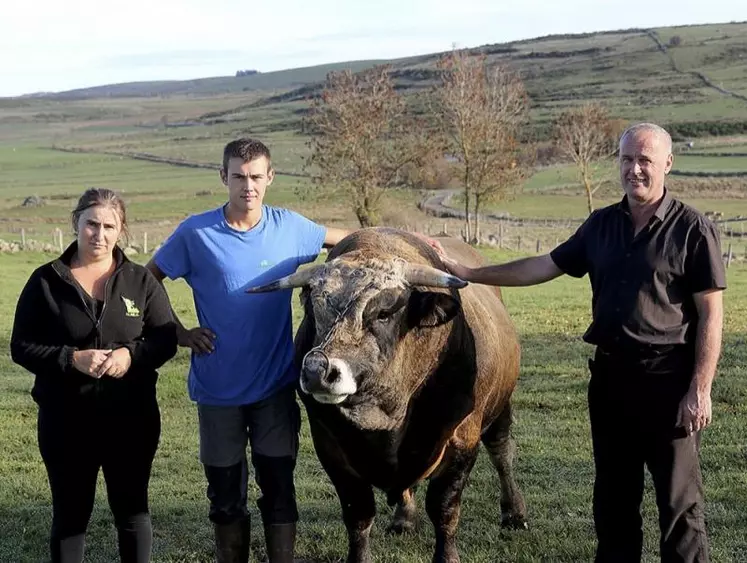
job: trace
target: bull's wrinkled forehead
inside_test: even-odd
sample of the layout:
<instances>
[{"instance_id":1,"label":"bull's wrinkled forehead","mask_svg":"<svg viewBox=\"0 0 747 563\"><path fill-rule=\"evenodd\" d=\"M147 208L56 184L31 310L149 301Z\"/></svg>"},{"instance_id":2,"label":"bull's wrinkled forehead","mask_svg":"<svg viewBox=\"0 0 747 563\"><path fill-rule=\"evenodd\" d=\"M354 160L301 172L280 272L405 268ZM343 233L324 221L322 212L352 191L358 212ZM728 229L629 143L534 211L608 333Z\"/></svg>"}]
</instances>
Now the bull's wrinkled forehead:
<instances>
[{"instance_id":1,"label":"bull's wrinkled forehead","mask_svg":"<svg viewBox=\"0 0 747 563\"><path fill-rule=\"evenodd\" d=\"M350 313L358 319L370 299L384 289L404 288L406 284L403 274L405 262L400 260L383 261L379 260L369 260L365 262L348 262L337 259L330 262L309 281L311 297L318 323L323 325L330 322L347 310L346 318Z\"/></svg>"}]
</instances>

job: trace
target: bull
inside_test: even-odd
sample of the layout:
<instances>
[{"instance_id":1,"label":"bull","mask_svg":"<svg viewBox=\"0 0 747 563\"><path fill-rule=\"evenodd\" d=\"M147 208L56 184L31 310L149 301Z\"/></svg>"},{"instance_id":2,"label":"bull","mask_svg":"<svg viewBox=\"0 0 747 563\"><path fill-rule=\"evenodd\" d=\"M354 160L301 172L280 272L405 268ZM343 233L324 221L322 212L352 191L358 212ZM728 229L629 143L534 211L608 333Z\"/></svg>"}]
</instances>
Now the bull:
<instances>
[{"instance_id":1,"label":"bull","mask_svg":"<svg viewBox=\"0 0 747 563\"><path fill-rule=\"evenodd\" d=\"M306 408L316 453L338 494L349 541L348 563L370 563L369 538L375 515L374 487L386 492L388 504L396 506L389 530L398 534L414 528L416 513L414 487L427 479L425 507L435 531L434 563L459 562L456 538L462 493L482 442L498 472L501 490L500 510L503 527L526 528L526 507L512 469L515 445L509 431L512 423L511 397L519 374L520 345L498 288L468 284L437 268L442 264L434 250L418 237L395 229L375 228L356 231L333 248L325 262L250 291L266 291L299 287L305 315L295 338L296 356L300 369L300 397ZM464 265L482 265L480 254L459 240L443 238L444 249Z\"/></svg>"}]
</instances>

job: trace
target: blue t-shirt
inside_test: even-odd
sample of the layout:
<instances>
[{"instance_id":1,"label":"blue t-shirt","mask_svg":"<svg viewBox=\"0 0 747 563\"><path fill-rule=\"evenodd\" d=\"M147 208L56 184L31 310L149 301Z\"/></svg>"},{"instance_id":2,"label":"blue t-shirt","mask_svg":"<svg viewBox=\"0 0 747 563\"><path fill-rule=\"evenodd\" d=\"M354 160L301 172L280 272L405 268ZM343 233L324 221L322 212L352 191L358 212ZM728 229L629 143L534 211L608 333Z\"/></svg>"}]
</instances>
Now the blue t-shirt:
<instances>
[{"instance_id":1,"label":"blue t-shirt","mask_svg":"<svg viewBox=\"0 0 747 563\"><path fill-rule=\"evenodd\" d=\"M315 260L323 245L326 229L296 213L283 209L263 205L261 221L249 231L239 231L226 224L223 207L186 218L156 253L154 259L159 269L170 279L184 278L192 289L199 325L215 332L214 350L211 354L192 355L188 383L190 398L200 404L233 406L254 403L270 395L296 379L297 375L293 362L293 345L291 303L292 290L247 295L245 290L293 273L300 265Z\"/></svg>"}]
</instances>

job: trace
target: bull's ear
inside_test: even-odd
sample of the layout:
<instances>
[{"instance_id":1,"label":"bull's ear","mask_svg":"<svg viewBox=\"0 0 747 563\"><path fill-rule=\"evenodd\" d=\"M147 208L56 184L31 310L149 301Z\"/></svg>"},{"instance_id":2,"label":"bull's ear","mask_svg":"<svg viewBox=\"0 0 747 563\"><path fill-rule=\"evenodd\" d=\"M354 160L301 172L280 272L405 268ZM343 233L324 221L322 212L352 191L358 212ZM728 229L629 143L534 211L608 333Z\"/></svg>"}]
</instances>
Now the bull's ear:
<instances>
[{"instance_id":1,"label":"bull's ear","mask_svg":"<svg viewBox=\"0 0 747 563\"><path fill-rule=\"evenodd\" d=\"M455 317L459 311L461 306L458 300L449 294L437 292L422 292L417 290L412 292L410 299L408 310L408 321L410 326L423 328L424 327L435 327L446 323Z\"/></svg>"}]
</instances>

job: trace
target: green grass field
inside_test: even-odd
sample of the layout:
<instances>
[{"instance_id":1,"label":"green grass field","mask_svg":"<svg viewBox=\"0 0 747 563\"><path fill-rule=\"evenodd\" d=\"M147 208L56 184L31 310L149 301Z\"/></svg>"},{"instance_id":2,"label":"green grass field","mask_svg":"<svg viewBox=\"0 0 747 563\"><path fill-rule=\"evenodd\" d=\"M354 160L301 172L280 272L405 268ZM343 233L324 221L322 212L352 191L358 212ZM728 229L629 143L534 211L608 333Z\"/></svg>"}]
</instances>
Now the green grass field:
<instances>
[{"instance_id":1,"label":"green grass field","mask_svg":"<svg viewBox=\"0 0 747 563\"><path fill-rule=\"evenodd\" d=\"M737 156L731 157L709 156L693 156L681 154L676 157L677 170L697 172L742 172L747 174L747 156L741 157ZM735 149L734 152L739 152Z\"/></svg>"},{"instance_id":2,"label":"green grass field","mask_svg":"<svg viewBox=\"0 0 747 563\"><path fill-rule=\"evenodd\" d=\"M242 136L255 136L269 144L278 176L267 194L266 203L292 208L323 224L354 228L357 223L345 194L313 185L300 174L308 148L300 126L307 102L268 99L321 80L328 69L371 65L365 61L236 79L229 77L181 83L151 83L133 91L129 85L85 93L82 97L0 99L0 239L20 240L21 236L49 243L57 228L70 240L69 214L77 197L90 185L121 190L128 204L132 242L140 244L147 232L150 248L162 241L186 215L221 205L226 197L216 171L134 160L126 153L141 153L217 165L226 141ZM593 477L585 399L587 346L579 340L589 320L588 282L562 279L540 287L504 291L523 341L523 370L516 400L519 481L527 498L531 529L527 532L503 532L499 527L498 480L486 456L481 455L465 495L460 532L461 559L466 563L592 560L591 486ZM532 125L543 140L556 113L585 101L603 101L623 120L653 120L664 124L695 121L743 122L745 102L706 86L688 71L700 71L734 92L747 93L742 52L747 23L657 29L662 43L679 34L682 44L664 54L644 31L541 38L493 47L490 62L508 62L521 72L532 100ZM29 396L31 377L9 361L8 346L15 301L30 271L53 255L32 253L0 254L0 438L5 454L0 461L0 562L43 561L51 515L46 476L35 444L35 407ZM724 358L714 392L716 419L704 438L703 461L714 562L747 561L747 385L745 378L747 314L747 266L737 262L729 271ZM164 432L152 479L152 507L155 529L155 562L209 561L211 541L202 471L197 460L196 414L184 387L189 356L182 350L163 370L159 388ZM572 165L538 168L514 199L486 206L485 211L507 211L514 217L568 219L567 227L510 227L507 247L529 249L539 240L545 248L568 235L587 211ZM301 519L298 553L316 562L343 561L347 545L336 496L315 457L305 425L297 482ZM747 216L747 195L744 181L671 178L675 193L700 210ZM430 559L433 536L425 515L414 536L392 538L383 533L390 510L378 496L380 518L373 532L375 562L413 563ZM747 151L747 136L739 132L727 136L697 138L694 150L710 156L677 153L675 167L690 171L747 171L747 158L709 154ZM459 232L461 221L428 218L416 208L419 192L392 191L381 205L384 224ZM89 561L115 561L114 534L102 487L90 528ZM433 80L408 77L408 71L433 69L433 55L395 61L399 84L415 93L431 86ZM645 499L646 561L657 561L655 510L650 488ZM183 318L194 323L194 310L185 284L168 285L176 309ZM607 163L601 173L612 182L595 197L596 207L620 200L614 166ZM746 244L737 238L723 241L724 251L730 243L742 258ZM43 207L21 207L30 194L46 199ZM483 250L491 260L504 260L520 254ZM257 532L252 549L260 560L265 546ZM78 148L89 152L61 152L50 147ZM483 233L495 232L497 224L482 224ZM671 55L681 71L673 70Z\"/></svg>"},{"instance_id":3,"label":"green grass field","mask_svg":"<svg viewBox=\"0 0 747 563\"><path fill-rule=\"evenodd\" d=\"M148 232L151 247L170 233L179 221L189 215L220 205L225 202L226 188L221 184L217 170L188 168L93 153L70 153L28 146L15 148L0 145L0 238L19 240L23 228L28 238L51 242L54 230L60 227L67 239L71 231L69 222L70 212L84 189L92 186L112 188L121 192L127 204L130 230L135 240L141 240L144 232ZM313 195L317 192L307 179L278 174L267 194L267 203L297 210L320 222L354 226L356 222L347 200L323 194ZM418 195L411 192L393 191L384 202L385 207L397 208L401 202L414 210ZM36 195L45 200L45 205L38 207L22 207L25 197ZM205 161L219 163L223 149L216 149ZM299 189L306 187L303 192L310 196L305 200L299 197Z\"/></svg>"},{"instance_id":4,"label":"green grass field","mask_svg":"<svg viewBox=\"0 0 747 563\"><path fill-rule=\"evenodd\" d=\"M499 529L498 478L483 451L465 492L459 537L462 560L471 563L563 561L591 561L593 554L593 531L591 515L591 489L593 474L585 397L587 377L585 362L592 349L579 339L589 320L589 282L562 278L541 287L505 290L505 299L520 332L523 349L522 373L515 399L518 480L526 496L531 530L511 533ZM9 361L7 348L16 298L29 273L52 255L29 253L0 256L3 285L0 296L0 439L5 453L0 462L0 561L27 562L44 560L51 514L48 488L35 437L35 406L29 395L32 377ZM725 348L714 390L714 423L704 434L702 457L713 562L747 561L747 458L744 451L747 432L747 384L745 379L747 314L747 269L735 266L729 270L729 288L726 294ZM154 562L211 561L211 529L206 517L205 483L197 458L196 413L186 394L187 355L182 351L160 371L159 394L164 430L151 481L151 502L155 533ZM336 496L314 453L305 421L296 483L301 515L297 553L316 562L343 561L347 543ZM430 559L433 537L429 521L421 509L419 526L413 535L392 538L384 533L390 511L380 493L377 497L379 517L373 531L373 550L376 562L413 563ZM98 562L115 561L115 534L101 485L89 530L88 560ZM658 561L656 514L650 482L644 499L645 535L645 561ZM194 324L194 313L185 284L169 283L169 292L180 317ZM251 547L258 561L264 556L264 543L256 528ZM491 261L507 260L517 254L485 251ZM253 517L258 521L257 509L251 504Z\"/></svg>"}]
</instances>

